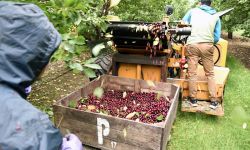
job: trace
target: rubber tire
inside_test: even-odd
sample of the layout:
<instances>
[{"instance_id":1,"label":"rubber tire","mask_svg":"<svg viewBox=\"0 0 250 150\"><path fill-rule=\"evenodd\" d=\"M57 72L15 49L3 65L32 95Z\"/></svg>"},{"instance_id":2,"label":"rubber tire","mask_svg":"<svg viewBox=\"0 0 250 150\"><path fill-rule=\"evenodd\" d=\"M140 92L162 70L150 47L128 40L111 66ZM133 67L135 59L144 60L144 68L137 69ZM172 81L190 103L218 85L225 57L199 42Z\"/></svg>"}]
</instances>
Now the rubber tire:
<instances>
[{"instance_id":1,"label":"rubber tire","mask_svg":"<svg viewBox=\"0 0 250 150\"><path fill-rule=\"evenodd\" d=\"M111 69L112 65L112 58L113 54L111 53L104 53L99 56L97 56L97 58L94 63L99 65L102 69L99 69L95 70L95 73L97 77L102 75L105 74L109 73ZM92 78L89 80L93 80L96 78Z\"/></svg>"}]
</instances>

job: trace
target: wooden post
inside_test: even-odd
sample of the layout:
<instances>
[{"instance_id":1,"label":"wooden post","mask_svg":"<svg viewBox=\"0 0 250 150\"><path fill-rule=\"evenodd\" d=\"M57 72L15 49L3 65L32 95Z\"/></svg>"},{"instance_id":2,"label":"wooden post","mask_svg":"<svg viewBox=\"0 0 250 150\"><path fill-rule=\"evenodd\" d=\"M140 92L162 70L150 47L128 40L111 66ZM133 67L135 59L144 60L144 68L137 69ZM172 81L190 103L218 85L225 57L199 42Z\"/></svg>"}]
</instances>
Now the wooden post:
<instances>
[{"instance_id":1,"label":"wooden post","mask_svg":"<svg viewBox=\"0 0 250 150\"><path fill-rule=\"evenodd\" d=\"M141 71L142 73L141 65L139 64L137 64L137 68L136 79L141 79Z\"/></svg>"},{"instance_id":2,"label":"wooden post","mask_svg":"<svg viewBox=\"0 0 250 150\"><path fill-rule=\"evenodd\" d=\"M181 55L182 59L185 59L185 55L186 47L187 46L183 45L181 51ZM180 77L181 79L185 79L186 77L186 72L183 72L184 69L182 68L180 68Z\"/></svg>"}]
</instances>

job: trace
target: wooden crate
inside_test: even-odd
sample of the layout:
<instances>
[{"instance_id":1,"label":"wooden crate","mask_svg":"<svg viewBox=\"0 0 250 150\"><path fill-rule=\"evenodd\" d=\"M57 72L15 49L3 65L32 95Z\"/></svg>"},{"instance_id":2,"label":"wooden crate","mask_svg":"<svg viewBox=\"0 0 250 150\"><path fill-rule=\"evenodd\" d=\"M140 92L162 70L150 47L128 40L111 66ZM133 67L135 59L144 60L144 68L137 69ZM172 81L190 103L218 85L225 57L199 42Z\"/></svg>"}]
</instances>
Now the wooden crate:
<instances>
[{"instance_id":1,"label":"wooden crate","mask_svg":"<svg viewBox=\"0 0 250 150\"><path fill-rule=\"evenodd\" d=\"M165 150L168 138L170 134L171 128L176 116L179 94L179 87L169 83L158 82L154 82L155 87L149 86L146 81L105 75L98 79L94 80L84 87L72 93L68 96L58 101L53 107L55 121L55 125L59 127L63 134L66 134L68 130L78 136L84 144L97 148L107 150L115 149L116 150ZM105 89L114 90L130 90L138 92L156 92L161 91L166 96L170 96L173 100L166 118L165 121L154 124L148 124L102 114L81 111L67 107L70 101L76 101L92 93L95 88L100 86Z\"/></svg>"}]
</instances>

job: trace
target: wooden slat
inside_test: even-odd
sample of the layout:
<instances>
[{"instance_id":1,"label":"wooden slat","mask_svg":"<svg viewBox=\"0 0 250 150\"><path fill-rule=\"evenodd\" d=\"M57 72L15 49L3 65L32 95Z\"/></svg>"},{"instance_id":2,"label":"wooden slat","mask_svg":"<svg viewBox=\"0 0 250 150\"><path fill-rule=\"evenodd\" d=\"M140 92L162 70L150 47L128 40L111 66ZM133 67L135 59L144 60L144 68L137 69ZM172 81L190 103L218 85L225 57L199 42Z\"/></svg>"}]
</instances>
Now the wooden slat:
<instances>
[{"instance_id":1,"label":"wooden slat","mask_svg":"<svg viewBox=\"0 0 250 150\"><path fill-rule=\"evenodd\" d=\"M126 48L119 48L118 46L117 50L121 53L128 54L141 54L145 55L146 54L150 55L151 52L150 51L146 51L146 47L142 49L138 49L132 48L134 49ZM163 56L169 54L169 50L166 49L162 51L157 51L157 57L158 55Z\"/></svg>"},{"instance_id":2,"label":"wooden slat","mask_svg":"<svg viewBox=\"0 0 250 150\"><path fill-rule=\"evenodd\" d=\"M230 71L229 68L221 67L216 67L215 65L214 69L215 77L216 84L220 84L223 85L225 84ZM207 79L205 75L205 73L203 67L203 66L198 65L197 73L199 80L201 80L206 81Z\"/></svg>"},{"instance_id":3,"label":"wooden slat","mask_svg":"<svg viewBox=\"0 0 250 150\"><path fill-rule=\"evenodd\" d=\"M193 107L187 102L189 101L182 101L182 104L181 111L188 112L195 112L204 113L209 115L224 116L224 108L223 103L215 110L214 110L210 108L209 109L210 102L202 101L198 101L198 107Z\"/></svg>"},{"instance_id":4,"label":"wooden slat","mask_svg":"<svg viewBox=\"0 0 250 150\"><path fill-rule=\"evenodd\" d=\"M103 145L99 145L97 142L95 145L93 141L97 141L97 139L94 134L85 134L85 133L81 131L82 132L77 132L72 129L72 132L75 132L78 137L81 137L80 140L83 141L83 144L93 147L95 147L95 149L93 150L96 150L96 147L99 150L109 150L113 149L118 150L155 150L153 149L148 148L133 146L135 145L130 145L125 143L121 143L108 138L104 138ZM66 134L67 132L65 128L62 128L61 130L63 134ZM115 147L112 147L112 143L114 143L113 146Z\"/></svg>"},{"instance_id":5,"label":"wooden slat","mask_svg":"<svg viewBox=\"0 0 250 150\"><path fill-rule=\"evenodd\" d=\"M134 127L131 127L125 128L123 132L123 130L119 130L113 129L111 125L110 128L110 132L108 136L103 136L104 140L107 140L114 141L120 144L122 143L128 145L132 145L136 147L139 147L147 149L160 149L160 145L159 140L162 136L159 134L155 136L156 135L138 135L138 131L136 132L130 129ZM70 119L66 118L63 122L62 121L61 128L67 129L76 134L81 132L85 134L86 135L93 136L91 140L92 141L86 141L83 139L84 144L89 145L99 145L98 142L97 133L98 133L96 125L89 124L85 122L81 122L74 119ZM110 145L102 145L106 147L110 147L112 145L108 144ZM72 127L72 124L74 124L74 127ZM124 133L126 130L126 136ZM148 143L152 143L149 146Z\"/></svg>"},{"instance_id":6,"label":"wooden slat","mask_svg":"<svg viewBox=\"0 0 250 150\"><path fill-rule=\"evenodd\" d=\"M150 143L148 140L147 142L143 143L143 147L146 148L154 148L160 147L162 129L161 127L157 127L153 125L143 123L139 123L134 121L129 120L110 116L99 114L87 112L80 111L73 109L68 108L61 106L56 106L54 107L55 117L55 121L58 126L59 121L60 122L62 114L64 115L63 119L61 122L61 127L62 129L64 125L67 129L71 127L75 132L83 132L84 130L85 129L81 129L81 125L84 128L85 127L90 130L90 133L86 131L86 134L94 134L97 136L96 134L97 118L99 118L106 119L109 123L111 128L109 138L121 143L127 143L130 145L140 146L142 141L139 140L145 140L145 138L152 138ZM124 134L123 129L127 129L127 135L129 139L124 139ZM74 120L76 121L71 121Z\"/></svg>"},{"instance_id":7,"label":"wooden slat","mask_svg":"<svg viewBox=\"0 0 250 150\"><path fill-rule=\"evenodd\" d=\"M186 80L184 79L172 78L168 78L167 81L167 83L170 83L181 87L182 89L183 85L184 82Z\"/></svg>"},{"instance_id":8,"label":"wooden slat","mask_svg":"<svg viewBox=\"0 0 250 150\"><path fill-rule=\"evenodd\" d=\"M117 85L125 87L125 86L129 86L133 87L134 85L134 79L127 78L123 77L112 76L106 75L104 81L105 81L104 88L109 88L109 86L114 84Z\"/></svg>"},{"instance_id":9,"label":"wooden slat","mask_svg":"<svg viewBox=\"0 0 250 150\"><path fill-rule=\"evenodd\" d=\"M162 67L158 66L146 65L142 65L142 78L145 80L159 81L157 82L161 81L161 71L162 73L161 68Z\"/></svg>"},{"instance_id":10,"label":"wooden slat","mask_svg":"<svg viewBox=\"0 0 250 150\"><path fill-rule=\"evenodd\" d=\"M137 69L136 75L136 79L141 79L141 74L142 68L140 64L137 64L137 68L136 71Z\"/></svg>"},{"instance_id":11,"label":"wooden slat","mask_svg":"<svg viewBox=\"0 0 250 150\"><path fill-rule=\"evenodd\" d=\"M155 86L150 86L152 85L148 84L149 81L142 80L138 81L140 82L140 85L141 89L149 89L159 91L163 91L167 92L171 91L172 85L172 84L161 82L153 82ZM152 82L151 80L150 82Z\"/></svg>"},{"instance_id":12,"label":"wooden slat","mask_svg":"<svg viewBox=\"0 0 250 150\"><path fill-rule=\"evenodd\" d=\"M167 64L166 59L167 57L166 56L154 57L151 59L150 60L148 55L148 57L146 57L142 55L132 55L116 53L113 56L113 57L112 61L117 62L127 63L134 64L141 64L152 65L161 66L165 64Z\"/></svg>"},{"instance_id":13,"label":"wooden slat","mask_svg":"<svg viewBox=\"0 0 250 150\"><path fill-rule=\"evenodd\" d=\"M197 90L204 91L208 91L208 83L205 81L197 81ZM183 82L183 89L188 89L189 88L188 85L188 81L187 80ZM224 87L224 85L222 84L216 84L216 89L219 89Z\"/></svg>"},{"instance_id":14,"label":"wooden slat","mask_svg":"<svg viewBox=\"0 0 250 150\"><path fill-rule=\"evenodd\" d=\"M198 100L210 101L210 96L209 98L210 95L208 91L198 91L196 97ZM182 99L184 99L188 97L189 95L189 91L187 90L183 90L182 93ZM219 96L217 93L216 97L219 99L220 99L224 96L221 95L221 92Z\"/></svg>"},{"instance_id":15,"label":"wooden slat","mask_svg":"<svg viewBox=\"0 0 250 150\"><path fill-rule=\"evenodd\" d=\"M174 87L176 86L172 87L172 90L176 88L176 92L177 91L173 96L173 101L169 110L169 112L166 118L165 122L165 126L163 130L162 137L162 139L161 150L166 150L166 146L169 139L170 134L172 126L176 117L177 111L179 100L180 87Z\"/></svg>"},{"instance_id":16,"label":"wooden slat","mask_svg":"<svg viewBox=\"0 0 250 150\"><path fill-rule=\"evenodd\" d=\"M104 87L106 89L117 89L122 90L133 89L132 91L136 90L134 89L136 81L140 84L138 88L142 89L140 91L160 91L165 92L170 94L170 92L176 93L172 91L171 92L172 85L168 83L159 82L155 82L151 81L149 82L153 82L155 86L152 86L148 84L148 81L142 80L138 80L126 78L119 77L113 76L109 76L107 74L105 80L103 88Z\"/></svg>"},{"instance_id":17,"label":"wooden slat","mask_svg":"<svg viewBox=\"0 0 250 150\"><path fill-rule=\"evenodd\" d=\"M207 81L197 81L197 96L196 98L200 100L207 100L211 99L209 97L210 94L209 94ZM178 85L180 85L182 89L182 97L185 98L188 96L189 96L188 84L188 80L184 79L168 79L167 81L168 83L172 83ZM216 97L220 98L223 97L224 89L224 84L216 84Z\"/></svg>"},{"instance_id":18,"label":"wooden slat","mask_svg":"<svg viewBox=\"0 0 250 150\"><path fill-rule=\"evenodd\" d=\"M93 93L94 89L98 87L102 87L101 86L103 79L104 78L99 78L101 79L97 79L93 81L89 84L88 85L90 86L85 86L81 89L82 95L82 97L85 97L90 94Z\"/></svg>"},{"instance_id":19,"label":"wooden slat","mask_svg":"<svg viewBox=\"0 0 250 150\"><path fill-rule=\"evenodd\" d=\"M102 118L110 120L110 124L111 122L113 124L113 128L117 129L124 128L128 126L134 126L134 129L150 129L157 133L159 132L159 129L154 126L155 125L143 123L139 122L140 123L131 120L115 117L112 116L95 113L90 112L86 112L75 109L69 108L64 106L60 106L54 105L55 113L61 118L60 114L64 114L64 116L72 118L77 118L77 120L90 123L96 125L96 120L93 120L93 118L102 117Z\"/></svg>"},{"instance_id":20,"label":"wooden slat","mask_svg":"<svg viewBox=\"0 0 250 150\"><path fill-rule=\"evenodd\" d=\"M138 72L137 65L135 64L119 63L118 74L119 77L123 77L135 79L138 78L136 77L140 75L138 73L137 70Z\"/></svg>"}]
</instances>

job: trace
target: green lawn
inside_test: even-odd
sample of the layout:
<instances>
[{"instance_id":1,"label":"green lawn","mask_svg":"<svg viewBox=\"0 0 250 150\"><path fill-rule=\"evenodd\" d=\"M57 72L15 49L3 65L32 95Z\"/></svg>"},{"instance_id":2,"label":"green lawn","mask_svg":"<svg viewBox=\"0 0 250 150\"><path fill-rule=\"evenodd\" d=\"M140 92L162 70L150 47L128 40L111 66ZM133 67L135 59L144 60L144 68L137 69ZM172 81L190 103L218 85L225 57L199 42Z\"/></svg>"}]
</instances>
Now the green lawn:
<instances>
[{"instance_id":1,"label":"green lawn","mask_svg":"<svg viewBox=\"0 0 250 150\"><path fill-rule=\"evenodd\" d=\"M226 84L224 100L225 116L223 117L217 117L205 115L204 114L188 113L181 112L179 108L176 120L172 129L171 139L168 145L168 149L173 150L201 150L241 150L250 150L250 83L250 70L246 69L238 60L233 57L229 55L227 59L227 65L230 69L229 77Z\"/></svg>"}]
</instances>

